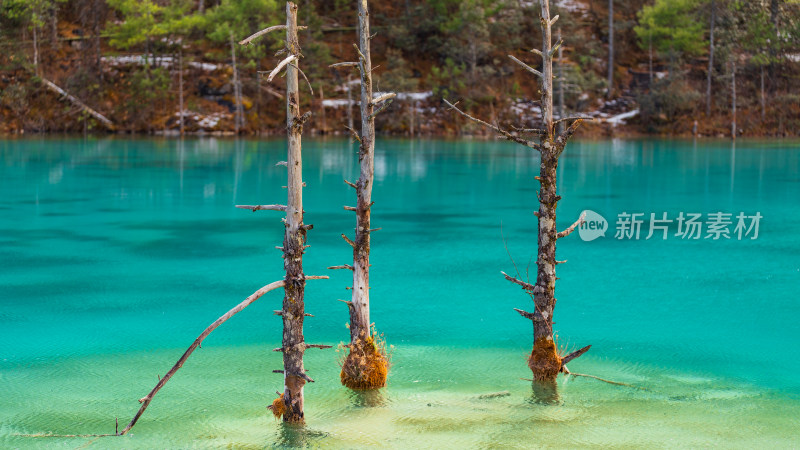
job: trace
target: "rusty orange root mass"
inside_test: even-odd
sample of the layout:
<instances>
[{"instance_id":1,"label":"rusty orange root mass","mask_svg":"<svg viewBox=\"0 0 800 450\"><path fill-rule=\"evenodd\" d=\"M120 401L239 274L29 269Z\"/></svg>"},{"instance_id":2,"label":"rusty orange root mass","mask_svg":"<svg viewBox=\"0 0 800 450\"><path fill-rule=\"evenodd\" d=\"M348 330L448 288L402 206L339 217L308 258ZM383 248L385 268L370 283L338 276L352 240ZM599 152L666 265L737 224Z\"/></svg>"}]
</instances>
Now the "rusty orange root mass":
<instances>
[{"instance_id":1,"label":"rusty orange root mass","mask_svg":"<svg viewBox=\"0 0 800 450\"><path fill-rule=\"evenodd\" d=\"M535 340L531 355L528 360L528 365L532 372L534 379L540 381L555 380L561 369L561 359L556 350L555 342L549 338L545 337Z\"/></svg>"},{"instance_id":2,"label":"rusty orange root mass","mask_svg":"<svg viewBox=\"0 0 800 450\"><path fill-rule=\"evenodd\" d=\"M283 400L284 399L284 395L282 392L279 397L274 400L270 408L274 416L278 418L282 417L285 413L287 409L285 404Z\"/></svg>"},{"instance_id":3,"label":"rusty orange root mass","mask_svg":"<svg viewBox=\"0 0 800 450\"><path fill-rule=\"evenodd\" d=\"M374 389L386 386L389 364L387 357L376 344L372 335L367 337L359 339L354 343L348 346L350 351L342 363L342 368L340 376L342 384L351 389L357 390Z\"/></svg>"}]
</instances>

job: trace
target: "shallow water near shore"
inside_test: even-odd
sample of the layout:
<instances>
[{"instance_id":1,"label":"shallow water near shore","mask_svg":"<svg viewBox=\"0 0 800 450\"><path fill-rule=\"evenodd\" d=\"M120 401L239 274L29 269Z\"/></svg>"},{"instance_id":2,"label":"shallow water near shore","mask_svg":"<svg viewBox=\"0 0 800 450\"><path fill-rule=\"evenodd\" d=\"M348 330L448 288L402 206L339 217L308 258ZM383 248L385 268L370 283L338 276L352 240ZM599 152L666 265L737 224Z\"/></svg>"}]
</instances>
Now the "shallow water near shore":
<instances>
[{"instance_id":1,"label":"shallow water near shore","mask_svg":"<svg viewBox=\"0 0 800 450\"><path fill-rule=\"evenodd\" d=\"M372 318L393 348L389 388L359 395L339 386L336 350L308 350L305 365L316 382L305 387L307 426L298 429L276 422L266 408L282 385L280 354L280 319L271 312L279 307L283 291L271 292L216 330L158 395L129 436L105 438L30 437L24 435L108 433L130 421L142 398L207 325L258 288L282 277L280 212L235 210L234 204L280 203L285 197L284 142L243 140L55 139L0 140L0 406L0 447L189 448L300 446L340 448L379 446L426 448L457 447L793 447L800 438L800 325L800 145L794 141L590 141L572 143L559 166L559 228L566 228L587 208L608 219L607 237L584 243L576 233L560 241L557 291L556 326L561 347L575 349L592 343L592 350L569 365L571 370L634 385L643 389L615 386L587 378L559 378L559 401L544 405L533 399L525 358L531 343L531 324L512 310L533 308L530 298L499 274L515 272L503 240L523 277L535 249L537 155L510 143L461 140L381 140L377 146L373 218L372 264ZM348 298L349 272L325 270L327 266L347 263L353 254L339 234L352 232L355 217L341 206L354 204L354 191L341 181L357 179L356 148L344 140L305 140L304 163L306 223L314 224L305 261L306 274L332 276L330 280L308 281L305 332L307 342L334 345L348 337L346 308L335 300ZM680 239L673 221L667 239L645 239L650 212L675 218L681 213L733 213L760 214L759 239ZM613 239L618 214L645 213L640 240Z\"/></svg>"}]
</instances>

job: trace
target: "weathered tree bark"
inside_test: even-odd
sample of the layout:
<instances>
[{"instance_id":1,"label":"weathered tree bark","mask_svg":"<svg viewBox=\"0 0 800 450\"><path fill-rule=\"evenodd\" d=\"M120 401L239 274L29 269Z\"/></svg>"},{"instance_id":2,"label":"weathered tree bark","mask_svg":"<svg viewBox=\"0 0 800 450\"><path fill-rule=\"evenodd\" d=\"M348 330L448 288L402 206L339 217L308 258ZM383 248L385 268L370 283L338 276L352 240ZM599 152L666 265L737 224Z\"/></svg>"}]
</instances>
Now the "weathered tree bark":
<instances>
[{"instance_id":1,"label":"weathered tree bark","mask_svg":"<svg viewBox=\"0 0 800 450\"><path fill-rule=\"evenodd\" d=\"M559 372L563 372L566 362L588 351L588 346L563 358L558 354L553 335L553 313L556 301L555 297L556 265L564 262L556 260L556 241L568 235L583 222L584 216L564 231L558 232L556 225L556 206L561 197L557 193L557 175L558 161L568 141L582 122L581 118L561 118L556 122L553 117L553 59L555 50L552 46L552 26L559 17L550 18L549 1L541 1L541 12L542 44L541 50L531 50L543 59L542 70L538 71L510 54L512 60L540 79L542 118L542 129L518 130L539 136L539 143L528 140L521 136L471 116L444 100L452 108L466 117L496 131L505 138L539 151L541 156L540 173L537 179L540 184L539 197L539 210L535 214L538 218L538 242L537 273L535 285L503 274L510 281L521 286L534 300L535 312L531 313L517 309L518 314L533 321L533 349L527 362L535 380L541 383L533 389L544 397L553 398L549 393L555 392L555 380ZM556 132L555 124L562 121L572 121L570 125L561 133Z\"/></svg>"},{"instance_id":2,"label":"weathered tree bark","mask_svg":"<svg viewBox=\"0 0 800 450\"><path fill-rule=\"evenodd\" d=\"M607 94L609 98L612 96L614 84L614 12L614 0L609 0L609 33L608 44L609 48L608 53L608 90Z\"/></svg>"},{"instance_id":3,"label":"weathered tree bark","mask_svg":"<svg viewBox=\"0 0 800 450\"><path fill-rule=\"evenodd\" d=\"M352 299L347 303L350 316L349 324L351 341L348 354L343 363L341 376L341 380L344 385L353 389L371 389L385 386L388 372L388 362L382 350L377 344L371 329L369 294L370 243L371 223L372 190L374 173L375 116L388 106L395 94L386 94L377 98L373 98L369 16L367 0L358 0L358 33L359 43L356 48L358 55L358 63L340 63L336 65L358 67L361 79L361 94L360 99L361 127L360 134L351 129L360 144L359 152L360 176L356 184L346 182L355 188L357 197L356 207L344 207L356 213L356 223L355 240L350 240L345 234L341 235L353 248L353 265L333 266L337 268L352 268L353 274Z\"/></svg>"},{"instance_id":4,"label":"weathered tree bark","mask_svg":"<svg viewBox=\"0 0 800 450\"><path fill-rule=\"evenodd\" d=\"M716 0L711 0L711 7L710 30L709 57L709 62L707 74L706 110L706 116L710 117L711 113L712 91L712 81L714 62L714 53L715 49L714 36L716 17Z\"/></svg>"}]
</instances>

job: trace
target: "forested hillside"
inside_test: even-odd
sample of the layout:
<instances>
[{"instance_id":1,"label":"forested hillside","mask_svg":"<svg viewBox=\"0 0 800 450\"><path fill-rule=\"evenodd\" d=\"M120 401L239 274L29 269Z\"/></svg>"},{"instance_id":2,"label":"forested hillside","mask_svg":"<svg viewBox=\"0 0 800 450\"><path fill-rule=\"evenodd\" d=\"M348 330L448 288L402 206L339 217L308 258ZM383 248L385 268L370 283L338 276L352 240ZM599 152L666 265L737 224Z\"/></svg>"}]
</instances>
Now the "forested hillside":
<instances>
[{"instance_id":1,"label":"forested hillside","mask_svg":"<svg viewBox=\"0 0 800 450\"><path fill-rule=\"evenodd\" d=\"M278 134L284 131L283 82L266 83L266 75L276 64L275 51L283 47L274 35L243 47L237 42L260 29L285 22L283 3L276 0L0 0L0 133L65 132L102 132L173 133L185 132ZM595 117L584 133L599 134L625 133L795 136L800 134L800 6L796 0L560 0L551 2L563 42L557 56L555 88L559 114ZM397 134L479 134L485 132L443 108L442 97L500 123L521 127L538 125L537 80L506 56L512 54L534 67L541 62L530 50L540 44L538 1L504 0L398 0L371 2L376 91L395 91L399 96L377 123L379 131ZM356 2L344 0L299 0L300 23L309 27L300 33L304 70L314 93L303 83L301 97L314 114L307 127L318 133L341 133L347 124L349 105L358 100L357 75L349 69L329 68L332 63L355 60Z\"/></svg>"}]
</instances>

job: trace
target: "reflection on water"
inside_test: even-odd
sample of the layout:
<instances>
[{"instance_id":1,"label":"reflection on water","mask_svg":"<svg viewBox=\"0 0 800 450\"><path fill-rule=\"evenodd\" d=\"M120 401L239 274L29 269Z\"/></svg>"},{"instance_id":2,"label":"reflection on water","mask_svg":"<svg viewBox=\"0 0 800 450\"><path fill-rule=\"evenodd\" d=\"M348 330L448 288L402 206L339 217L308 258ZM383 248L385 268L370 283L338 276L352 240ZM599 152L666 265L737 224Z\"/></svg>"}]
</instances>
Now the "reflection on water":
<instances>
[{"instance_id":1,"label":"reflection on water","mask_svg":"<svg viewBox=\"0 0 800 450\"><path fill-rule=\"evenodd\" d=\"M375 445L400 447L627 446L793 446L800 423L796 294L800 281L800 149L790 142L729 141L582 141L569 146L560 164L559 227L567 227L584 208L597 211L613 226L618 213L760 213L764 216L758 241L616 240L610 236L588 243L573 235L559 243L559 278L555 327L565 340L593 348L573 364L576 371L647 388L646 392L587 379L559 378L557 389L534 393L525 359L530 352L531 328L511 308L525 308L531 300L498 274L512 269L502 238L518 262L529 260L536 248L535 226L537 154L506 142L382 140L378 142L374 193L372 259L372 318L395 350L387 389L355 393L340 387L335 351L308 352L306 364L317 382L306 386L307 427L294 429L277 423L266 408L283 379L271 371L280 367L280 319L272 314L282 295L271 292L213 333L157 398L129 437L89 443L100 448L319 446L348 448ZM234 204L278 203L286 196L283 141L184 140L106 139L42 139L0 141L0 421L0 448L42 446L18 434L48 432L65 434L111 432L115 415L123 422L139 407L137 401L170 366L204 327L256 289L283 276L278 246L284 233L279 213L236 210ZM347 338L347 312L340 302L352 280L324 268L346 262L353 254L339 236L353 227L353 216L341 207L353 203L353 191L341 180L358 178L356 146L344 140L304 140L305 220L313 224L305 264L308 273L332 277L307 286L305 334L309 342L334 345ZM45 445L78 447L88 442L55 439ZM481 397L504 390L511 395Z\"/></svg>"}]
</instances>

